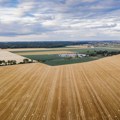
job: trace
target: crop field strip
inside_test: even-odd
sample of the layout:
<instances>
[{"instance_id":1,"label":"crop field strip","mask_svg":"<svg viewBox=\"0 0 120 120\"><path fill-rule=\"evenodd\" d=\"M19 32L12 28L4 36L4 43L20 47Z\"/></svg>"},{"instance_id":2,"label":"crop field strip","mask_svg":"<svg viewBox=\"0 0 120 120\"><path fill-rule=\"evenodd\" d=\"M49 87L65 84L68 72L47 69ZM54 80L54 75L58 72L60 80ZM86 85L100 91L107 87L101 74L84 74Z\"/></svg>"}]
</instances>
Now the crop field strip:
<instances>
[{"instance_id":1,"label":"crop field strip","mask_svg":"<svg viewBox=\"0 0 120 120\"><path fill-rule=\"evenodd\" d=\"M55 48L33 48L23 49L25 48L17 49L7 49L7 50L12 52L17 55L17 54L30 59L38 61L47 65L53 66L62 65L78 63L89 62L87 61L92 61L100 59L104 57L104 55L95 54L97 53L94 51L106 51L110 52L112 51L117 52L119 51L118 48L114 48L114 51L113 48L107 47L98 47L92 48L85 46L79 46L81 47L75 46L71 46L71 47ZM70 53L77 54L75 53L83 54L87 54L91 56L87 57L82 57L82 60L80 57L70 58L69 59L64 57L61 57L57 54L68 54ZM95 55L97 56L92 56Z\"/></svg>"},{"instance_id":2,"label":"crop field strip","mask_svg":"<svg viewBox=\"0 0 120 120\"><path fill-rule=\"evenodd\" d=\"M49 50L49 48L16 48L12 49L5 49L5 50L13 52L12 51L14 52L15 51L30 51L43 50Z\"/></svg>"},{"instance_id":3,"label":"crop field strip","mask_svg":"<svg viewBox=\"0 0 120 120\"><path fill-rule=\"evenodd\" d=\"M12 66L0 67L0 120L120 120L120 55L104 58L99 60L86 63L67 65L57 66L53 67L38 63Z\"/></svg>"},{"instance_id":4,"label":"crop field strip","mask_svg":"<svg viewBox=\"0 0 120 120\"><path fill-rule=\"evenodd\" d=\"M35 51L51 51L49 50L54 51L62 51L74 49L77 49L90 48L86 46L66 46L68 47L54 48L22 48L14 49L16 48L12 49L5 49L5 50L13 52L27 52L32 51L30 52Z\"/></svg>"},{"instance_id":5,"label":"crop field strip","mask_svg":"<svg viewBox=\"0 0 120 120\"><path fill-rule=\"evenodd\" d=\"M59 54L70 53L74 53L70 51L48 51L46 52L19 52L16 54L23 55L44 55L55 54Z\"/></svg>"},{"instance_id":6,"label":"crop field strip","mask_svg":"<svg viewBox=\"0 0 120 120\"><path fill-rule=\"evenodd\" d=\"M15 53L23 53L27 52L25 53L30 52L53 52L58 51L56 52L63 51L70 51L85 50L95 50L93 49L98 50L109 50L107 51L111 50L110 51L116 50L120 50L120 48L110 47L96 47L92 48L88 47L63 47L61 48L33 48L35 49L31 48L27 49L28 48L22 49L24 48L16 49L6 49L4 50L9 51Z\"/></svg>"}]
</instances>

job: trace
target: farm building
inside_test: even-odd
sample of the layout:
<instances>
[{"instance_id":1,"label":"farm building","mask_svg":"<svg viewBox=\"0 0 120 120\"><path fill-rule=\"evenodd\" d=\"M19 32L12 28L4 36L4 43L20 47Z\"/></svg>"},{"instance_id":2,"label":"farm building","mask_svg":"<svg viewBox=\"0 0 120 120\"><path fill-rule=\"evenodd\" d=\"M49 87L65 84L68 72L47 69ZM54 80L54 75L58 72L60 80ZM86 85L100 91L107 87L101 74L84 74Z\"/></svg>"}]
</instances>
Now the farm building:
<instances>
[{"instance_id":1,"label":"farm building","mask_svg":"<svg viewBox=\"0 0 120 120\"><path fill-rule=\"evenodd\" d=\"M82 54L72 53L69 53L65 54L59 54L60 57L71 57L73 58L78 57L82 57L80 58L85 57L88 56L86 54Z\"/></svg>"}]
</instances>

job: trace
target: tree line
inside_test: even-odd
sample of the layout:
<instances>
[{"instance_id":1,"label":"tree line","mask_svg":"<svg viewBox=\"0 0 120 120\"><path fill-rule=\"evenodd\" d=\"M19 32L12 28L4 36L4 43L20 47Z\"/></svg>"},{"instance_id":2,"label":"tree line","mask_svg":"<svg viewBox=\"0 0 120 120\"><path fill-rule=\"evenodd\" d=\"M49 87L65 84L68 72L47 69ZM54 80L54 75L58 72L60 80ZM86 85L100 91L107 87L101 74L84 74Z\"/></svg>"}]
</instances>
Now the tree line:
<instances>
[{"instance_id":1,"label":"tree line","mask_svg":"<svg viewBox=\"0 0 120 120\"><path fill-rule=\"evenodd\" d=\"M0 60L0 66L2 66L13 65L20 64L33 63L33 60L25 59L22 60L24 61L17 63L17 61L15 60L10 60L6 61L4 60Z\"/></svg>"},{"instance_id":2,"label":"tree line","mask_svg":"<svg viewBox=\"0 0 120 120\"><path fill-rule=\"evenodd\" d=\"M120 51L112 51L102 50L98 51L94 50L94 52L87 51L87 55L91 56L95 56L99 55L104 56L111 56L120 54Z\"/></svg>"}]
</instances>

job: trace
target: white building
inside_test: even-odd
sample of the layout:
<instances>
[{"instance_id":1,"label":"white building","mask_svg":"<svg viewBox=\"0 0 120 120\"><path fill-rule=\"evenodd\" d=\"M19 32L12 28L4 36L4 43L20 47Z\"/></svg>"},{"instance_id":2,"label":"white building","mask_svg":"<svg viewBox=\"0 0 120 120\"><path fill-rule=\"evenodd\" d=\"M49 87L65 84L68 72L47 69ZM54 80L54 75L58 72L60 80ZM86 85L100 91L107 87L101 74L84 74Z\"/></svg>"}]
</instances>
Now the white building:
<instances>
[{"instance_id":1,"label":"white building","mask_svg":"<svg viewBox=\"0 0 120 120\"><path fill-rule=\"evenodd\" d=\"M68 53L66 54L59 54L60 57L72 57L73 58L78 57L83 58L81 57L86 57L87 55L86 54L82 54L72 53Z\"/></svg>"}]
</instances>

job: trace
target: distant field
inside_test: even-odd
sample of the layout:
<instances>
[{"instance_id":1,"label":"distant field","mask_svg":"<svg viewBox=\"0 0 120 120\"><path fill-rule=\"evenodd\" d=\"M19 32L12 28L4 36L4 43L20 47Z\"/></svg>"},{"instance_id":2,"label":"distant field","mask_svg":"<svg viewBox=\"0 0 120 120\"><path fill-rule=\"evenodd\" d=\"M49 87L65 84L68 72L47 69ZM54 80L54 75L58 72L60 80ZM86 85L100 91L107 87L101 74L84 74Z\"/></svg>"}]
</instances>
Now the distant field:
<instances>
[{"instance_id":1,"label":"distant field","mask_svg":"<svg viewBox=\"0 0 120 120\"><path fill-rule=\"evenodd\" d=\"M101 58L99 57L89 57L81 58L67 59L63 58L58 56L58 54L53 54L51 55L25 55L25 57L35 60L40 60L41 63L42 61L42 63L54 66L59 65L71 64L75 63L79 63L91 61L96 60Z\"/></svg>"},{"instance_id":2,"label":"distant field","mask_svg":"<svg viewBox=\"0 0 120 120\"><path fill-rule=\"evenodd\" d=\"M49 50L49 48L15 48L13 49L5 49L5 50L14 52L15 51L29 51L42 50Z\"/></svg>"},{"instance_id":3,"label":"distant field","mask_svg":"<svg viewBox=\"0 0 120 120\"><path fill-rule=\"evenodd\" d=\"M89 48L85 46L81 47L80 45L80 47L76 46L72 46L70 47L69 45L68 47L54 48L28 48L14 49L5 49L5 50L15 53L19 53L17 54L21 53L19 54L31 52L33 53L34 52L50 52L63 51L64 52L65 51L69 52L67 51L71 51L79 49L84 49L88 48L89 50Z\"/></svg>"},{"instance_id":4,"label":"distant field","mask_svg":"<svg viewBox=\"0 0 120 120\"><path fill-rule=\"evenodd\" d=\"M86 45L72 45L70 46L65 46L68 48L76 48L74 47L81 48L88 48L88 46Z\"/></svg>"},{"instance_id":5,"label":"distant field","mask_svg":"<svg viewBox=\"0 0 120 120\"><path fill-rule=\"evenodd\" d=\"M24 49L26 48L22 49L24 48L18 49L4 49L10 51L14 53L19 53L17 54L21 53L19 54L31 52L33 53L34 52L49 52L64 51L68 51L83 52L87 52L89 50L93 51L94 50L110 50L108 51L116 50L120 50L120 48L116 48L110 47L112 48L108 47L103 47L89 48L81 48L74 46L75 47L71 46L73 47L66 47L62 48L64 47L60 48L28 48Z\"/></svg>"},{"instance_id":6,"label":"distant field","mask_svg":"<svg viewBox=\"0 0 120 120\"><path fill-rule=\"evenodd\" d=\"M57 54L70 53L75 53L71 51L43 51L45 52L32 51L31 52L29 51L27 52L17 52L17 54L25 56L26 55L44 55Z\"/></svg>"},{"instance_id":7,"label":"distant field","mask_svg":"<svg viewBox=\"0 0 120 120\"><path fill-rule=\"evenodd\" d=\"M34 60L38 60L43 63L54 66L57 65L71 64L75 63L79 63L91 61L96 60L102 58L104 57L102 56L89 57L77 58L69 59L63 58L58 56L58 54L75 53L86 54L95 53L95 51L100 51L98 50L106 51L104 50L111 51L119 51L120 49L118 48L102 47L93 48L89 48L86 46L67 46L69 47L61 48L40 48L32 49L34 48L24 49L7 49L10 51L16 54L29 58Z\"/></svg>"}]
</instances>

